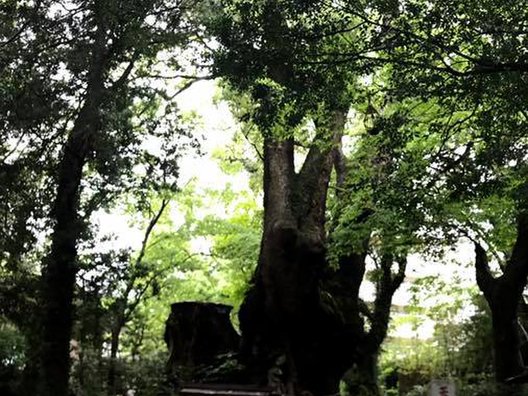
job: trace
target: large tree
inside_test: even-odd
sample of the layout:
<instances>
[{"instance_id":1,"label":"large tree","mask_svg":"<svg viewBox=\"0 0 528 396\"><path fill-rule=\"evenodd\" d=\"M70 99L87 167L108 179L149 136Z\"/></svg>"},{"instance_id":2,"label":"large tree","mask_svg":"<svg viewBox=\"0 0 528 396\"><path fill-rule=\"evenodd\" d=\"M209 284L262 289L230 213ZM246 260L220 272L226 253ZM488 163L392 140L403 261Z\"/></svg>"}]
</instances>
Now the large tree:
<instances>
[{"instance_id":1,"label":"large tree","mask_svg":"<svg viewBox=\"0 0 528 396\"><path fill-rule=\"evenodd\" d=\"M326 67L304 61L305 55L319 51L337 51L351 41L359 39L354 32L337 38L328 30L327 23L331 19L337 27L342 16L326 4L289 1L261 1L257 2L229 2L213 26L222 45L216 58L217 73L225 77L231 88L237 92L235 106L241 119L258 129L263 165L264 217L259 259L252 286L241 307L239 316L242 335L242 357L258 379L265 378L268 370L276 364L283 365L285 383L289 394L306 390L318 395L338 392L340 380L346 375L351 394L362 386L376 393L376 358L387 331L392 295L404 279L405 250L391 251L385 238L385 230L375 225L372 206L358 198L359 212L347 211L345 205L335 211L331 224L327 224L329 196L340 202L346 194L329 193L332 175L336 175L336 190L353 191L346 180L355 176L373 188L378 175L391 171L390 167L381 168L367 177L357 176L360 166L346 160L340 147L351 103L359 97L355 87L358 74L356 65L344 67ZM378 269L375 279L377 295L372 308L359 299L359 289L366 272L366 259L369 251L376 252ZM376 161L378 154L373 147L373 156L365 156L365 162ZM349 230L344 240L332 230ZM339 246L332 255L327 253L332 242ZM375 230L378 237L370 239ZM397 271L392 270L396 261Z\"/></svg>"},{"instance_id":2,"label":"large tree","mask_svg":"<svg viewBox=\"0 0 528 396\"><path fill-rule=\"evenodd\" d=\"M500 277L494 277L490 269L485 251L480 244L476 243L476 274L479 287L482 291L489 305L492 315L495 368L497 380L503 382L508 379L525 374L525 368L520 349L520 333L518 325L518 310L528 275L528 256L526 240L528 236L528 232L525 214L519 216L517 231L517 238L509 260Z\"/></svg>"},{"instance_id":3,"label":"large tree","mask_svg":"<svg viewBox=\"0 0 528 396\"><path fill-rule=\"evenodd\" d=\"M443 190L441 204L426 205L444 214L436 222L451 235L464 226L478 240L476 258L477 282L490 306L493 322L496 378L502 382L523 372L523 363L520 359L516 319L522 291L526 284L526 259L523 250L525 236L526 130L527 120L524 102L527 97L526 18L527 2L493 1L488 2L454 1L429 3L422 1L400 2L371 1L372 8L367 11L353 5L341 4L343 12L354 16L370 27L370 37L381 45L376 53L361 53L351 46L350 50L326 56L328 64L359 59L374 65L390 65L391 85L385 89L395 99L403 101L410 98L443 106L448 116L428 123L431 136L443 129L437 148L425 154L430 160L431 172L439 182L430 184L437 192ZM486 256L480 244L484 241L502 264L502 275L495 278L488 268ZM517 237L514 248L507 246Z\"/></svg>"},{"instance_id":4,"label":"large tree","mask_svg":"<svg viewBox=\"0 0 528 396\"><path fill-rule=\"evenodd\" d=\"M156 167L155 155L144 152L141 135L149 135L152 141L164 135L176 135L179 129L169 119L175 120L169 107L160 109L156 104L166 96L164 87L151 85L146 77L156 68L156 54L183 44L189 36L190 24L187 16L194 3L153 1L93 1L73 2L38 1L32 3L8 2L2 5L2 45L4 49L1 57L3 98L1 115L6 135L2 143L2 179L13 180L3 186L2 192L9 203L5 208L8 237L2 236L2 263L16 263L31 247L31 238L37 225L49 233L51 242L43 261L41 303L42 331L39 348L40 380L39 393L45 395L66 395L68 391L70 337L72 329L73 298L78 268L77 247L80 240L88 235L86 224L93 211L109 203L117 194L133 187L131 180L137 180L131 170L149 172L149 161ZM44 212L27 208L24 192L35 193L35 199L41 199ZM153 118L155 113L169 115L160 121ZM9 248L9 237L18 243ZM21 200L12 199L20 194ZM147 164L134 169L140 163Z\"/></svg>"}]
</instances>

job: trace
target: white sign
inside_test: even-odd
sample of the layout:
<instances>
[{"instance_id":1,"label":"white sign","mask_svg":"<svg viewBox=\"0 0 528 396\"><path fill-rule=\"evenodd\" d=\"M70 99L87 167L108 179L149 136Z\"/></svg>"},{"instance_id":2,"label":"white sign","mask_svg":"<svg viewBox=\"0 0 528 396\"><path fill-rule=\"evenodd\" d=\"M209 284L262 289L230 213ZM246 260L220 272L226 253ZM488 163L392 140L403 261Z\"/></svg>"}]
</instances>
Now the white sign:
<instances>
[{"instance_id":1,"label":"white sign","mask_svg":"<svg viewBox=\"0 0 528 396\"><path fill-rule=\"evenodd\" d=\"M430 382L429 391L429 396L456 396L455 387L454 381L439 379L435 379Z\"/></svg>"}]
</instances>

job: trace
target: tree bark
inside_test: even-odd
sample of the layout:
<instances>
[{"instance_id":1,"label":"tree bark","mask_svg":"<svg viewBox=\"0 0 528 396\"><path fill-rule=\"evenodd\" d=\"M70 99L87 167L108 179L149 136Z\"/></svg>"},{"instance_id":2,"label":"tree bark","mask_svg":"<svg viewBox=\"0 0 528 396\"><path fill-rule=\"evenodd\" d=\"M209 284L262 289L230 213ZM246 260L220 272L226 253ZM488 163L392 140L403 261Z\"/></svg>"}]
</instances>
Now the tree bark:
<instances>
[{"instance_id":1,"label":"tree bark","mask_svg":"<svg viewBox=\"0 0 528 396\"><path fill-rule=\"evenodd\" d=\"M495 372L497 381L504 382L509 378L522 374L525 370L520 351L520 339L517 318L517 313L519 302L522 297L522 292L527 282L528 270L528 218L526 214L519 215L517 227L517 239L512 251L512 255L501 276L496 278L491 273L485 251L479 244L475 244L476 259L475 263L477 282L487 301L491 311L494 348Z\"/></svg>"},{"instance_id":2,"label":"tree bark","mask_svg":"<svg viewBox=\"0 0 528 396\"><path fill-rule=\"evenodd\" d=\"M344 374L343 381L345 388L343 394L353 396L381 396L381 392L378 386L378 371L377 367L378 357L378 352L373 353L365 353L360 356L349 370Z\"/></svg>"},{"instance_id":3,"label":"tree bark","mask_svg":"<svg viewBox=\"0 0 528 396\"><path fill-rule=\"evenodd\" d=\"M106 33L100 28L96 34L85 100L66 143L60 164L53 214L54 225L50 252L44 262L42 301L44 306L42 325L43 336L40 351L40 378L39 394L43 396L68 396L68 387L70 364L69 351L73 320L73 297L77 267L77 243L82 227L78 214L79 206L80 185L83 177L83 170L95 134L99 128L99 109L104 97L105 49Z\"/></svg>"},{"instance_id":4,"label":"tree bark","mask_svg":"<svg viewBox=\"0 0 528 396\"><path fill-rule=\"evenodd\" d=\"M343 378L345 394L350 395L376 396L381 394L378 384L377 362L382 343L386 337L390 318L390 310L392 302L392 297L405 278L406 258L398 258L396 261L398 265L398 270L394 275L391 270L394 260L391 255L385 254L380 260L378 268L381 274L376 282L376 296L372 310L363 304L356 312L356 321L360 323L359 311L369 319L371 329L360 337L363 341L356 349L356 357L352 367L345 374Z\"/></svg>"},{"instance_id":5,"label":"tree bark","mask_svg":"<svg viewBox=\"0 0 528 396\"><path fill-rule=\"evenodd\" d=\"M398 275L391 274L392 258L386 257L381 268L383 274L378 284L378 295L373 312L368 314L372 320L371 332L364 331L359 292L365 271L366 244L363 251L340 258L338 271L331 270L326 258L326 236L325 221L327 192L332 168L339 164L339 179L343 178L343 162L339 152L339 143L346 119L346 111L335 110L317 122L318 133L300 171L295 174L293 140L278 141L268 137L264 143L264 228L258 265L254 277L254 283L241 306L239 314L242 337L242 356L246 364L252 368L256 379L265 382L267 370L278 365L282 366L284 385L288 393L297 394L308 390L313 396L338 393L340 379L355 362L364 371L374 372L379 348L386 334L392 295L402 281L405 267L402 261ZM374 374L369 378L375 383Z\"/></svg>"},{"instance_id":6,"label":"tree bark","mask_svg":"<svg viewBox=\"0 0 528 396\"><path fill-rule=\"evenodd\" d=\"M119 344L121 331L123 326L119 318L119 322L114 325L111 332L111 344L110 357L107 382L108 390L108 395L113 396L117 394L117 357L119 349Z\"/></svg>"}]
</instances>

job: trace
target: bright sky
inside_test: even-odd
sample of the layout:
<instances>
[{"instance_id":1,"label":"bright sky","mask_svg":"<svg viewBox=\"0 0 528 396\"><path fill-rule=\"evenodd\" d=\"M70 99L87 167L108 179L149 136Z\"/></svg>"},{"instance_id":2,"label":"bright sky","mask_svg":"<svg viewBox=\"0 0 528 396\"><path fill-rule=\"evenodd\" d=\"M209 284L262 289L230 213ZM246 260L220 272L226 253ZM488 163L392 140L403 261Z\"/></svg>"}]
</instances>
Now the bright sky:
<instances>
[{"instance_id":1,"label":"bright sky","mask_svg":"<svg viewBox=\"0 0 528 396\"><path fill-rule=\"evenodd\" d=\"M190 179L195 178L197 189L206 188L214 188L221 189L229 183L236 189L247 188L247 180L243 174L235 176L227 175L222 172L216 162L211 158L211 154L214 149L226 145L231 141L236 125L225 102L214 103L216 88L214 81L199 81L178 96L178 106L182 112L195 112L201 119L195 132L200 139L202 155L190 152L180 160L180 170L179 187L184 186ZM111 242L113 248L122 248L126 247L139 248L143 237L143 231L130 225L130 219L119 213L107 213L100 211L94 216L94 220L100 224L100 233L105 234L114 234L118 236L117 241ZM179 214L173 210L172 214L177 225L178 219ZM203 249L197 246L198 251Z\"/></svg>"},{"instance_id":2,"label":"bright sky","mask_svg":"<svg viewBox=\"0 0 528 396\"><path fill-rule=\"evenodd\" d=\"M198 136L203 136L201 148L204 154L203 156L189 155L183 158L181 162L181 184L185 184L190 178L194 177L198 179L200 185L207 186L222 186L233 179L223 173L215 162L209 157L214 149L220 147L227 145L231 140L236 127L235 121L231 115L227 103L221 101L217 104L213 103L213 98L216 91L216 87L214 81L201 81L196 83L190 88L182 93L179 98L178 103L181 111L188 112L195 112L201 117L200 128L196 131Z\"/></svg>"}]
</instances>

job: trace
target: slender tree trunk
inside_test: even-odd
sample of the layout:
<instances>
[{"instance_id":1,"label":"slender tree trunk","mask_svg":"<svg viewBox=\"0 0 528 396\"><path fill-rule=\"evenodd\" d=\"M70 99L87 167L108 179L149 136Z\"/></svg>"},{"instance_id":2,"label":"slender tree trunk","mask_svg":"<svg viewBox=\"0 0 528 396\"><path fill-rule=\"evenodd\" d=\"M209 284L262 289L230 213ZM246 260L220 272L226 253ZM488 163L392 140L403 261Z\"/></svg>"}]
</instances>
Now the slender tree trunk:
<instances>
[{"instance_id":1,"label":"slender tree trunk","mask_svg":"<svg viewBox=\"0 0 528 396\"><path fill-rule=\"evenodd\" d=\"M105 35L101 30L97 35L92 56L92 63L85 102L76 120L67 142L60 162L58 182L53 213L54 225L50 252L44 262L42 301L44 306L42 324L43 336L40 351L40 384L39 391L41 396L67 396L70 366L69 351L73 320L73 298L77 267L77 243L82 227L78 214L79 204L80 185L83 175L83 170L94 135L99 127L99 107L103 100L104 52Z\"/></svg>"},{"instance_id":2,"label":"slender tree trunk","mask_svg":"<svg viewBox=\"0 0 528 396\"><path fill-rule=\"evenodd\" d=\"M394 260L391 255L384 255L378 264L380 275L375 283L376 289L376 298L371 310L364 304L352 313L356 314L355 321L360 322L359 312L368 317L371 329L360 337L364 342L358 343L355 360L352 367L347 371L343 378L345 394L357 396L376 396L381 394L378 381L377 363L382 343L387 335L392 297L405 278L406 258L397 258L398 270L395 274L391 270Z\"/></svg>"},{"instance_id":3,"label":"slender tree trunk","mask_svg":"<svg viewBox=\"0 0 528 396\"><path fill-rule=\"evenodd\" d=\"M112 396L117 393L116 384L117 386L117 357L119 350L121 333L136 308L141 301L151 282L155 276L151 278L141 290L136 290L136 295L134 301L129 302L129 298L134 289L137 278L134 274L129 280L123 295L115 303L114 307L115 320L111 332L111 347L107 381L108 395ZM159 208L147 225L139 253L136 259L134 268L138 268L142 264L148 245L150 237L156 225L170 202L168 199L163 199Z\"/></svg>"},{"instance_id":4,"label":"slender tree trunk","mask_svg":"<svg viewBox=\"0 0 528 396\"><path fill-rule=\"evenodd\" d=\"M67 394L69 373L69 346L72 329L73 317L73 293L75 284L77 251L76 244L82 227L78 220L79 188L82 177L82 171L88 150L88 143L83 135L79 140L72 138L66 148L62 162L58 189L55 207L55 218L56 222L53 233L51 251L46 260L45 266L43 296L44 306L43 331L43 342L41 347L42 395L59 396ZM79 117L79 128L84 129L84 117Z\"/></svg>"},{"instance_id":5,"label":"slender tree trunk","mask_svg":"<svg viewBox=\"0 0 528 396\"><path fill-rule=\"evenodd\" d=\"M111 331L111 345L107 384L108 388L108 395L113 396L117 394L117 356L119 349L120 333L121 335L122 326L119 322Z\"/></svg>"},{"instance_id":6,"label":"slender tree trunk","mask_svg":"<svg viewBox=\"0 0 528 396\"><path fill-rule=\"evenodd\" d=\"M517 239L512 251L511 257L501 276L494 279L489 267L485 251L480 245L476 244L476 259L475 263L477 282L487 301L492 315L495 369L496 378L498 382L503 382L509 378L517 376L523 373L525 369L520 350L520 340L517 319L518 304L522 296L522 292L527 282L528 270L528 217L524 214L519 216L517 230Z\"/></svg>"}]
</instances>

